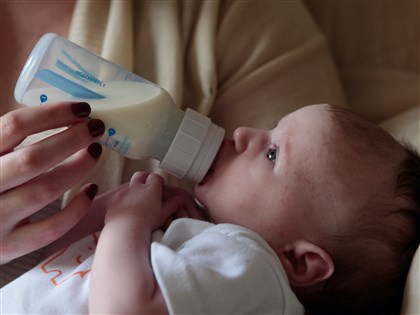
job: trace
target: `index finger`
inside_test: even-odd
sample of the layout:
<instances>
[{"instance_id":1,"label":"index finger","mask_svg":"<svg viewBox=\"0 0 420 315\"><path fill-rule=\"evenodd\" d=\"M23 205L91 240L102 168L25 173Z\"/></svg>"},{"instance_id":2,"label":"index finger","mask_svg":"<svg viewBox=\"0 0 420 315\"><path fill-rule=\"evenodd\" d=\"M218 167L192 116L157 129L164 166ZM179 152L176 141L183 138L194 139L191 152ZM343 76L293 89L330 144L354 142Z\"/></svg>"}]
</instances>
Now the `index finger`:
<instances>
[{"instance_id":1,"label":"index finger","mask_svg":"<svg viewBox=\"0 0 420 315\"><path fill-rule=\"evenodd\" d=\"M156 174L149 174L145 180L145 184L149 185L150 189L154 191L159 194L159 198L162 198L163 194L163 187L164 181L162 177L160 175Z\"/></svg>"},{"instance_id":2,"label":"index finger","mask_svg":"<svg viewBox=\"0 0 420 315\"><path fill-rule=\"evenodd\" d=\"M91 110L90 105L84 102L76 103L65 102L65 103L50 104L41 106L27 107L12 111L0 117L0 141L1 145L0 152L2 154L11 150L24 140L27 136L47 130L67 126L81 121L90 115Z\"/></svg>"}]
</instances>

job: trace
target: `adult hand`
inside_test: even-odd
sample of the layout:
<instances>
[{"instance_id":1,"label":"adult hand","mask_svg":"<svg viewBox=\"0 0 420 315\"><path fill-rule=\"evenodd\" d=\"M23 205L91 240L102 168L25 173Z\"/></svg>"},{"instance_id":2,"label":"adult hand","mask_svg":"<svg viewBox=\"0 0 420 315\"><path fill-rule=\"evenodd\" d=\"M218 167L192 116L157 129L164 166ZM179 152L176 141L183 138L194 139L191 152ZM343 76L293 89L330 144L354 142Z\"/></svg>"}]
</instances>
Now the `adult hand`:
<instances>
[{"instance_id":1,"label":"adult hand","mask_svg":"<svg viewBox=\"0 0 420 315\"><path fill-rule=\"evenodd\" d=\"M101 146L93 142L99 139L105 129L103 122L95 119L87 120L90 113L90 106L86 103L63 103L51 105L45 105L38 107L29 107L9 112L0 118L0 211L1 221L0 264L4 264L18 257L45 246L63 235L86 214L97 191L97 185L89 184L83 187L79 193L67 207L47 219L35 222L30 222L29 217L59 197L84 177L88 171L93 168L102 151ZM44 131L62 127L68 127L44 139L29 145L17 147L28 136Z\"/></svg>"}]
</instances>

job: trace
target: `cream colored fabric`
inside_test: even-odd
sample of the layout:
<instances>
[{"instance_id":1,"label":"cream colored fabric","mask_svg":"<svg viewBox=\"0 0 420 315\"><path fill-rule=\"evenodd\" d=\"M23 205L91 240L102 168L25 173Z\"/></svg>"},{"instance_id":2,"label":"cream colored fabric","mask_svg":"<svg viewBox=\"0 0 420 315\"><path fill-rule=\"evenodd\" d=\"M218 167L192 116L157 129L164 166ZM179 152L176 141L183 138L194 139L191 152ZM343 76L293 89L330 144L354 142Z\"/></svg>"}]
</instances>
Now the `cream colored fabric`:
<instances>
[{"instance_id":1,"label":"cream colored fabric","mask_svg":"<svg viewBox=\"0 0 420 315\"><path fill-rule=\"evenodd\" d=\"M416 315L420 314L420 246L416 253L411 266L407 280L406 286L404 294L403 304L402 308L401 315Z\"/></svg>"},{"instance_id":2,"label":"cream colored fabric","mask_svg":"<svg viewBox=\"0 0 420 315\"><path fill-rule=\"evenodd\" d=\"M325 40L300 1L261 2L245 1L96 1L77 1L69 35L71 40L136 73L160 85L170 93L178 106L184 109L190 107L211 117L214 122L226 128L228 136L238 126L245 125L266 128L274 126L280 117L304 105L325 102L341 105L345 104L338 77ZM106 151L99 165L85 180L98 183L102 192L128 179L134 171L143 169L157 171L155 161L135 161L124 159L112 152ZM82 183L65 196L66 202ZM168 178L169 183L180 183L175 178ZM186 187L190 187L189 183L182 183Z\"/></svg>"},{"instance_id":3,"label":"cream colored fabric","mask_svg":"<svg viewBox=\"0 0 420 315\"><path fill-rule=\"evenodd\" d=\"M404 294L403 304L401 312L401 315L416 315L420 314L420 248L419 246L413 260L408 276Z\"/></svg>"},{"instance_id":4,"label":"cream colored fabric","mask_svg":"<svg viewBox=\"0 0 420 315\"><path fill-rule=\"evenodd\" d=\"M401 141L411 144L415 148L420 151L420 109L419 105L409 109L382 122L381 126L391 133L395 137Z\"/></svg>"},{"instance_id":5,"label":"cream colored fabric","mask_svg":"<svg viewBox=\"0 0 420 315\"><path fill-rule=\"evenodd\" d=\"M419 91L420 83L419 75L420 37L420 1L405 0L395 1L322 1L304 0L307 7L327 37L342 80L349 106L355 111L374 121L379 121L390 118L403 111L420 105L419 99L420 95Z\"/></svg>"}]
</instances>

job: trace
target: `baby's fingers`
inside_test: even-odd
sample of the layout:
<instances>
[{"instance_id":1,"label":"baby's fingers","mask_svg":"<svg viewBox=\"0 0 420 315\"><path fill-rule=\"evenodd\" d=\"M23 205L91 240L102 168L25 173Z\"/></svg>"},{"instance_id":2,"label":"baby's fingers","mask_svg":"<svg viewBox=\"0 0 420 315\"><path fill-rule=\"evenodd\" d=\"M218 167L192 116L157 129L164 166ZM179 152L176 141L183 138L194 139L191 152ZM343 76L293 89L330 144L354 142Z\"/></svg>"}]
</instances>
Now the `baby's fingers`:
<instances>
[{"instance_id":1,"label":"baby's fingers","mask_svg":"<svg viewBox=\"0 0 420 315\"><path fill-rule=\"evenodd\" d=\"M134 173L130 181L130 188L138 189L140 185L145 187L145 189L149 189L150 193L157 197L157 198L161 199L163 194L163 185L164 181L162 177L160 175L156 174L151 174L144 172L138 172Z\"/></svg>"},{"instance_id":2,"label":"baby's fingers","mask_svg":"<svg viewBox=\"0 0 420 315\"><path fill-rule=\"evenodd\" d=\"M176 218L187 217L195 219L200 220L210 221L208 216L205 210L198 205L192 194L182 188L169 186L165 186L164 191L164 200L168 200L172 198L179 198L179 202L181 203L182 207L182 211L176 214Z\"/></svg>"},{"instance_id":3,"label":"baby's fingers","mask_svg":"<svg viewBox=\"0 0 420 315\"><path fill-rule=\"evenodd\" d=\"M185 209L184 202L181 198L177 197L173 197L165 201L163 205L163 209L164 213L163 217L166 219L162 224L162 226L165 222L168 223L168 218L171 222L173 218L174 219L184 217L190 217Z\"/></svg>"},{"instance_id":4,"label":"baby's fingers","mask_svg":"<svg viewBox=\"0 0 420 315\"><path fill-rule=\"evenodd\" d=\"M148 173L144 172L135 172L132 176L130 180L130 186L132 186L138 184L144 184L146 180L149 175Z\"/></svg>"}]
</instances>

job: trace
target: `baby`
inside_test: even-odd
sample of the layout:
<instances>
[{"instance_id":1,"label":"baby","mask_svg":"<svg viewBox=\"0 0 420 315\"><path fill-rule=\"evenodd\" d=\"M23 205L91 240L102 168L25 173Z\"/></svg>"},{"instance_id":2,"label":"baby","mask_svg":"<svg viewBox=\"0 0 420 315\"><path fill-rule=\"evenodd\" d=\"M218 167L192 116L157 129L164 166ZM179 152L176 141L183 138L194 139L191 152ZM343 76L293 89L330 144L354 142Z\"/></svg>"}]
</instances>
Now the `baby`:
<instances>
[{"instance_id":1,"label":"baby","mask_svg":"<svg viewBox=\"0 0 420 315\"><path fill-rule=\"evenodd\" d=\"M313 105L298 110L281 119L275 128L269 131L241 128L236 130L232 139L225 141L209 174L195 188L195 197L205 210L201 213L187 192L164 187L162 178L155 174L136 173L129 184L119 189L106 209L105 224L98 242L90 275L89 308L90 313L245 313L314 314L399 314L405 281L411 261L420 239L420 159L417 153L396 141L386 132L349 111L327 105ZM74 303L75 299L88 292L85 283L70 300ZM84 276L89 272L92 256L80 263L86 263ZM153 232L169 225L163 236ZM74 277L62 283L75 286ZM80 312L87 311L87 305L79 308ZM172 221L181 216L190 217Z\"/></svg>"},{"instance_id":2,"label":"baby","mask_svg":"<svg viewBox=\"0 0 420 315\"><path fill-rule=\"evenodd\" d=\"M183 221L175 233L170 227L167 246L179 254L159 253L169 261L160 261L158 252L168 250L159 246L152 246L152 262L149 257L152 231L159 228L180 207L172 200L162 204L162 181L156 175L138 174L133 177L129 188L119 193L107 214L105 227L100 238L93 266L90 301L91 312L111 312L184 312L195 313L206 309L194 309L195 303L207 304L206 297L216 295L213 303L227 304L225 308L211 308L212 312L227 313L263 312L293 314L302 312L294 299L295 294L309 314L399 314L406 275L413 255L419 243L420 193L420 160L418 155L402 146L380 128L345 110L325 105L316 105L300 109L283 118L273 130L267 131L244 128L236 129L232 140L225 141L211 171L195 189L196 198L205 208L215 227ZM232 254L241 257L242 245L257 249L264 259L255 254L242 256L250 261L245 264L232 259ZM229 292L222 288L230 285L229 281L219 283L220 270L227 273L227 279L238 278L239 285ZM271 253L251 231L262 237L278 258L278 266L273 266ZM125 277L108 278L112 270L124 271ZM221 232L216 226L223 223L243 227L249 231L228 226ZM281 277L283 269L294 293L290 293ZM248 269L251 274L248 282L242 280L241 269ZM254 305L255 296L264 294L278 301L272 302L263 297ZM236 245L229 237L242 238ZM207 261L198 261L197 257L210 257ZM233 264L230 268L216 267L224 264ZM211 269L206 277L202 275L206 268ZM200 264L204 265L199 272L194 269ZM204 246L196 246L197 241L205 242ZM276 297L269 296L274 292L280 293Z\"/></svg>"}]
</instances>

